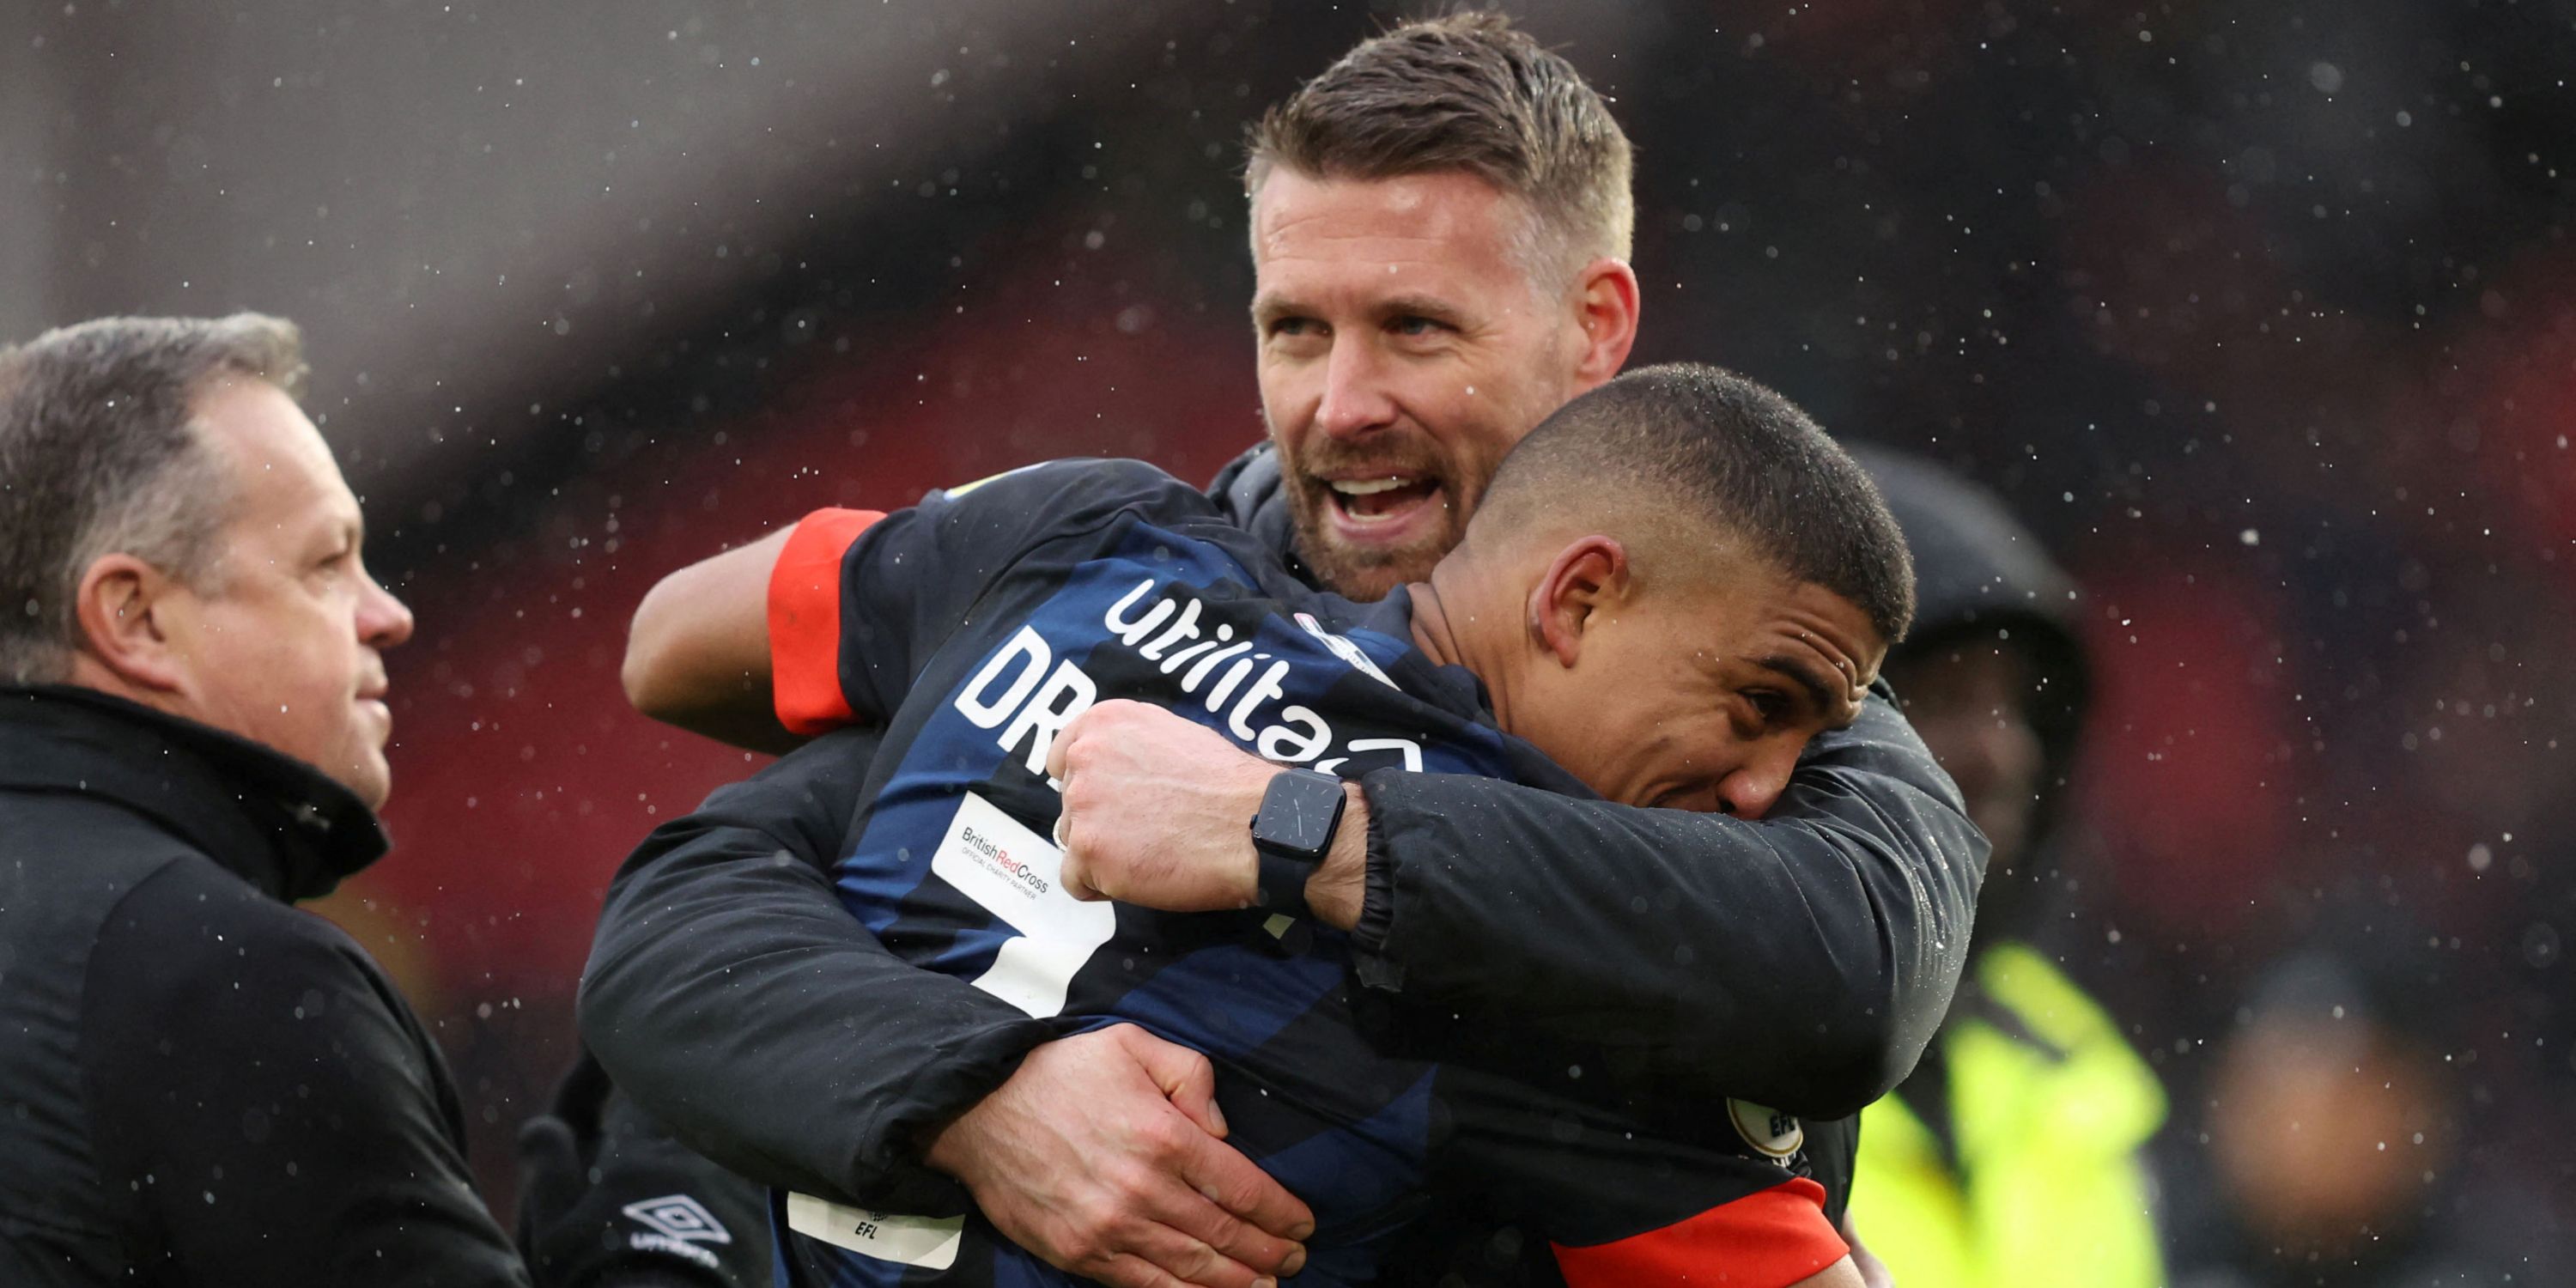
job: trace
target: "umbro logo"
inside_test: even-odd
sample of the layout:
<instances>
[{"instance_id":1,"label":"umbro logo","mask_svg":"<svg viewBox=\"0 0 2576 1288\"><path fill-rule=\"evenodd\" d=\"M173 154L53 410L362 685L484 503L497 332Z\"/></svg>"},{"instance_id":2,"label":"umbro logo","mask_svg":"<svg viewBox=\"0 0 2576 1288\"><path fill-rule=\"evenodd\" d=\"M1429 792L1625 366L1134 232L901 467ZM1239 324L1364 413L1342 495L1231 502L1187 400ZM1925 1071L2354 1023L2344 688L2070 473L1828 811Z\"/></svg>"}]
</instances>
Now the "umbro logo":
<instances>
[{"instance_id":1,"label":"umbro logo","mask_svg":"<svg viewBox=\"0 0 2576 1288\"><path fill-rule=\"evenodd\" d=\"M621 1210L625 1215L671 1239L730 1245L732 1238L726 1227L696 1199L683 1193L626 1204Z\"/></svg>"}]
</instances>

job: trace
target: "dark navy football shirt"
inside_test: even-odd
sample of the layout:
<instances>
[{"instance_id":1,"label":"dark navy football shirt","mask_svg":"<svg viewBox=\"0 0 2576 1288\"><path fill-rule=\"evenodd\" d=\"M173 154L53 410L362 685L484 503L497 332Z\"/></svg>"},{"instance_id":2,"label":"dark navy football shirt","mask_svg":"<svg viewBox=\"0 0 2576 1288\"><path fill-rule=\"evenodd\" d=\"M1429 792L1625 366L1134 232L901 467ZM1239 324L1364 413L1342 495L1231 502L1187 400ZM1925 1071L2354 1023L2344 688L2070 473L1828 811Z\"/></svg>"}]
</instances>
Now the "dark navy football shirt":
<instances>
[{"instance_id":1,"label":"dark navy football shirt","mask_svg":"<svg viewBox=\"0 0 2576 1288\"><path fill-rule=\"evenodd\" d=\"M1061 890L1050 832L1059 800L1043 769L1052 737L1095 701L1144 700L1201 724L1266 759L1351 777L1382 768L1472 774L1589 795L1530 746L1493 728L1473 676L1433 664L1411 645L1405 596L1367 607L1304 587L1200 493L1141 463L1092 461L1032 466L886 516L829 511L801 525L772 582L782 710L811 705L816 723L858 719L889 730L836 876L841 900L889 950L920 966L956 976L1072 1033L1124 1021L1209 1056L1234 1145L1312 1207L1319 1222L1299 1284L1370 1283L1392 1237L1431 1200L1470 1202L1551 1240L1569 1284L1679 1282L1723 1269L1730 1284L1791 1283L1843 1254L1800 1151L1801 1125L1732 1101L1644 1126L1608 1095L1586 1096L1579 1066L1534 1046L1530 1066L1553 1070L1547 1083L1391 1056L1372 1033L1341 932L1252 911L1184 914L1073 900ZM782 1257L792 1284L1054 1284L1074 1281L1002 1239L975 1214L943 1220L858 1211L791 1194L781 1198Z\"/></svg>"}]
</instances>

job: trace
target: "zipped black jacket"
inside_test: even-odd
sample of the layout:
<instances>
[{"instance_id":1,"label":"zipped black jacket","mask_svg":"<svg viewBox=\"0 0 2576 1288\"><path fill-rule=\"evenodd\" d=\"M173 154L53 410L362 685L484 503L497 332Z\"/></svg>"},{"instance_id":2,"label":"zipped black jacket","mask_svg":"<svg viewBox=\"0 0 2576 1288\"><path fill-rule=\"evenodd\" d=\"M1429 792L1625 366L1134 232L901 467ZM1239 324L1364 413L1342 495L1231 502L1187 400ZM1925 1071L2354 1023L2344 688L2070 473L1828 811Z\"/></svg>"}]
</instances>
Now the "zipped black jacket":
<instances>
[{"instance_id":1,"label":"zipped black jacket","mask_svg":"<svg viewBox=\"0 0 2576 1288\"><path fill-rule=\"evenodd\" d=\"M11 1285L526 1285L520 1261L470 1186L458 1098L438 1051L388 978L347 934L289 904L321 894L383 853L386 841L365 805L319 772L249 741L84 689L0 689L0 1283Z\"/></svg>"},{"instance_id":2,"label":"zipped black jacket","mask_svg":"<svg viewBox=\"0 0 2576 1288\"><path fill-rule=\"evenodd\" d=\"M1614 806L1478 778L1385 771L1362 780L1370 808L1368 894L1355 939L1361 976L1398 1028L1460 1062L1511 1061L1516 1032L1611 1049L1619 1075L1648 1093L1710 1101L1730 1095L1817 1119L1846 1116L1902 1079L1938 1025L1957 981L1985 851L1951 784L1882 692L1851 728L1817 738L1769 822ZM586 1042L623 1087L694 1148L753 1179L856 1205L929 1215L963 1210L963 1188L920 1163L923 1136L997 1087L1048 1030L1005 1002L895 959L838 906L826 876L876 747L872 733L844 730L795 753L796 769L719 789L699 812L658 828L614 878L583 984L579 1014ZM1259 450L1229 468L1214 490L1234 517L1294 563L1275 461Z\"/></svg>"}]
</instances>

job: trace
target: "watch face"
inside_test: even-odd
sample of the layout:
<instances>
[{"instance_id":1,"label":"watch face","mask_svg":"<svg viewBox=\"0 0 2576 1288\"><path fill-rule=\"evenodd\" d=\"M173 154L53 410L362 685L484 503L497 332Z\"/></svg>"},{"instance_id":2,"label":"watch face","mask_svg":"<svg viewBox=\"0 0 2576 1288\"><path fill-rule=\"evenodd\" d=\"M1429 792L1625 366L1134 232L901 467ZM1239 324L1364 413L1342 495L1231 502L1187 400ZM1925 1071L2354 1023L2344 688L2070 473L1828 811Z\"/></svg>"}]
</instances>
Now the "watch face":
<instances>
[{"instance_id":1,"label":"watch face","mask_svg":"<svg viewBox=\"0 0 2576 1288\"><path fill-rule=\"evenodd\" d=\"M1287 771L1272 781L1252 830L1256 841L1275 850L1319 858L1330 844L1345 796L1339 781L1313 772Z\"/></svg>"}]
</instances>

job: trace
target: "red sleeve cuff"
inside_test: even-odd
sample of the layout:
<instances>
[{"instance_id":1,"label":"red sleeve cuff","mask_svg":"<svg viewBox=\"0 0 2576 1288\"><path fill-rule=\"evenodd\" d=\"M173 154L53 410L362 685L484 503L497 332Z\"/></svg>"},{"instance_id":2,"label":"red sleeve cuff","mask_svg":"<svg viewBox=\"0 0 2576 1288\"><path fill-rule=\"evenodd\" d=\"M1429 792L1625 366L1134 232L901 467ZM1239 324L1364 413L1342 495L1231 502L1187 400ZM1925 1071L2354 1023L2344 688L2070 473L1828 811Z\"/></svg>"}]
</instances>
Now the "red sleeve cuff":
<instances>
[{"instance_id":1,"label":"red sleeve cuff","mask_svg":"<svg viewBox=\"0 0 2576 1288\"><path fill-rule=\"evenodd\" d=\"M1848 1246L1824 1215L1825 1190L1812 1179L1798 1178L1717 1206L1675 1224L1608 1243L1579 1247L1551 1244L1567 1288L1645 1288L1652 1285L1723 1285L1727 1288L1787 1288L1847 1256Z\"/></svg>"},{"instance_id":2,"label":"red sleeve cuff","mask_svg":"<svg viewBox=\"0 0 2576 1288\"><path fill-rule=\"evenodd\" d=\"M882 512L823 508L803 518L793 530L772 571L766 598L775 710L784 727L798 734L817 734L852 723L855 717L841 685L839 663L842 613L842 564L850 545L871 525L885 517Z\"/></svg>"}]
</instances>

